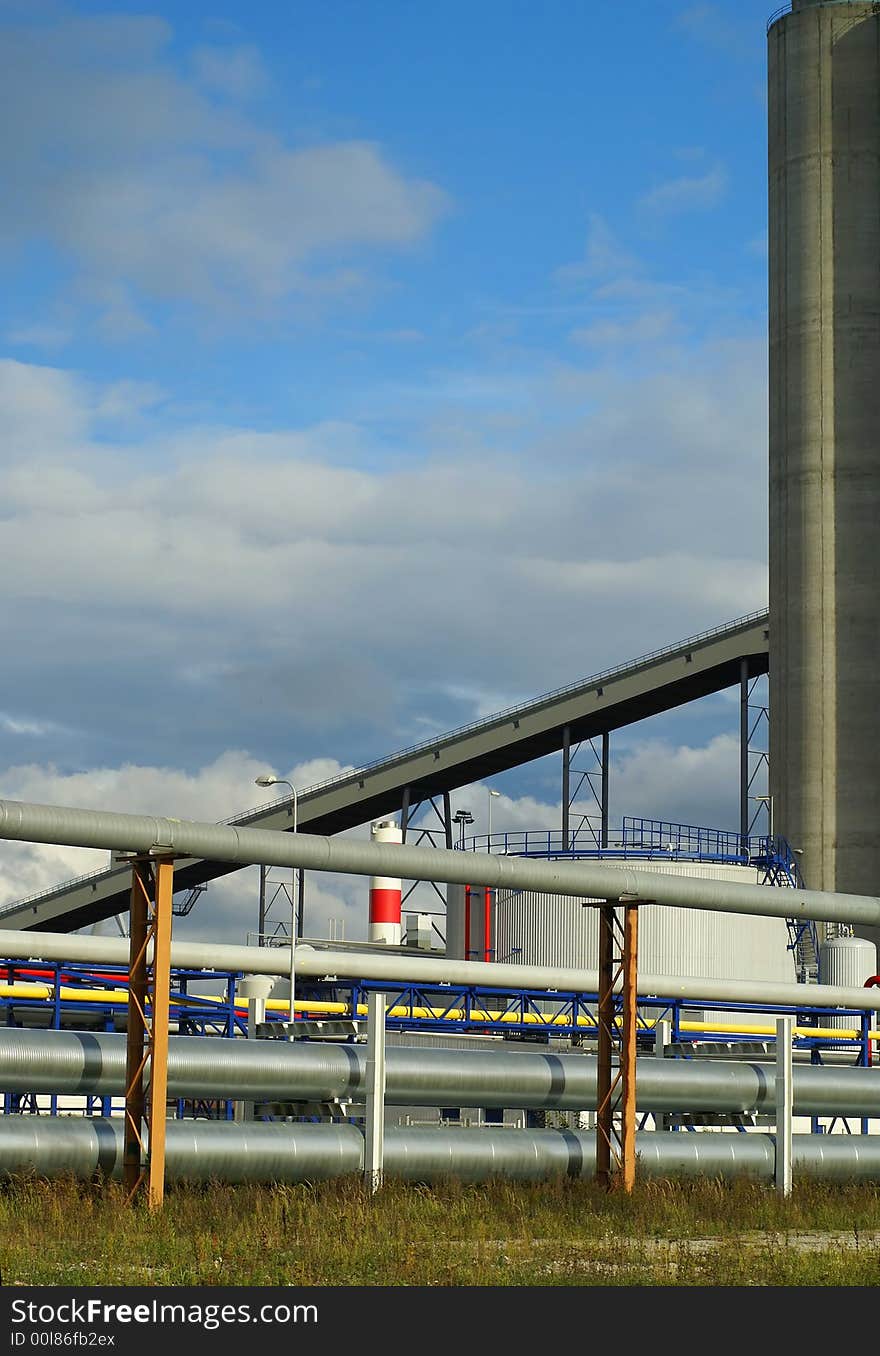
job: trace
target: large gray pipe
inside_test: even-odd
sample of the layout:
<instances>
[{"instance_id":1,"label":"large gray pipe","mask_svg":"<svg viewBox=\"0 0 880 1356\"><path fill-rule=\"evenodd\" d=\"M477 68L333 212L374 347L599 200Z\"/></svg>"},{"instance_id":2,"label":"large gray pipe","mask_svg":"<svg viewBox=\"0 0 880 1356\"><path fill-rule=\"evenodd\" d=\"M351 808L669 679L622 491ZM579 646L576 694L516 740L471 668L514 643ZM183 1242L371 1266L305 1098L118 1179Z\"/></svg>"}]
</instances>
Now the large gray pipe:
<instances>
[{"instance_id":1,"label":"large gray pipe","mask_svg":"<svg viewBox=\"0 0 880 1356\"><path fill-rule=\"evenodd\" d=\"M590 1055L496 1049L479 1051L392 1046L386 1050L386 1103L401 1106L454 1106L571 1110L596 1109L597 1060ZM367 1048L350 1044L232 1040L222 1038L174 1037L169 1041L168 1090L170 1097L272 1101L363 1100L367 1086ZM0 1029L0 1091L112 1096L124 1093L126 1050L124 1034ZM773 1112L775 1066L741 1061L660 1059L648 1056L638 1059L636 1080L638 1108L643 1111L737 1112ZM796 1066L792 1077L795 1114L880 1117L880 1068Z\"/></svg>"},{"instance_id":2,"label":"large gray pipe","mask_svg":"<svg viewBox=\"0 0 880 1356\"><path fill-rule=\"evenodd\" d=\"M203 1121L177 1121L167 1125L166 1174L169 1180L247 1182L299 1182L359 1173L363 1170L363 1135L352 1125L268 1123L243 1125ZM595 1172L595 1134L561 1130L451 1130L420 1128L386 1128L384 1170L389 1177L428 1182L446 1178L536 1180L557 1177L591 1178ZM29 1175L91 1179L98 1173L118 1177L121 1173L123 1120L11 1116L0 1119L0 1176ZM775 1137L760 1133L642 1133L637 1136L638 1171L643 1177L735 1177L745 1175L766 1181L774 1179ZM880 1138L861 1136L795 1136L793 1142L794 1174L829 1180L880 1180Z\"/></svg>"},{"instance_id":3,"label":"large gray pipe","mask_svg":"<svg viewBox=\"0 0 880 1356\"><path fill-rule=\"evenodd\" d=\"M296 974L308 979L345 978L391 983L455 984L512 990L536 990L595 994L598 989L598 972L572 968L439 959L420 955L378 954L362 951L341 951L299 943L296 948ZM639 995L696 1002L741 1003L798 1008L804 1007L845 1008L874 1012L880 1005L880 990L837 986L638 974ZM124 939L60 933L0 930L0 958L128 966L129 944ZM289 947L254 947L204 941L172 943L172 961L176 966L289 977L290 957Z\"/></svg>"},{"instance_id":4,"label":"large gray pipe","mask_svg":"<svg viewBox=\"0 0 880 1356\"><path fill-rule=\"evenodd\" d=\"M586 898L632 899L664 905L751 915L812 919L880 926L880 898L838 894L689 878L592 862L554 862L404 845L388 845L338 838L9 801L0 801L0 838L143 853L162 851L179 857L209 859L243 866L257 864L303 868L310 870L517 889Z\"/></svg>"}]
</instances>

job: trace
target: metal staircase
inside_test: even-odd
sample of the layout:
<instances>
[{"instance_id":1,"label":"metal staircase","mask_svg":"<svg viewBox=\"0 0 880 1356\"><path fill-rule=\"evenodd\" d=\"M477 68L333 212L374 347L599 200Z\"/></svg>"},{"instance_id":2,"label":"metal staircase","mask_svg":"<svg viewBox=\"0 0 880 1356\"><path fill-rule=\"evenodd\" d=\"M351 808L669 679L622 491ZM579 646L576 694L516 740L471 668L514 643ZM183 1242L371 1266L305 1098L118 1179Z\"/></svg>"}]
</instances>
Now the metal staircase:
<instances>
[{"instance_id":1,"label":"metal staircase","mask_svg":"<svg viewBox=\"0 0 880 1356\"><path fill-rule=\"evenodd\" d=\"M777 835L759 840L762 846L755 863L764 870L762 883L787 888L804 889L805 885L795 853L785 838ZM786 920L789 934L789 948L794 954L798 981L804 983L819 983L819 931L816 921L810 919L790 918Z\"/></svg>"}]
</instances>

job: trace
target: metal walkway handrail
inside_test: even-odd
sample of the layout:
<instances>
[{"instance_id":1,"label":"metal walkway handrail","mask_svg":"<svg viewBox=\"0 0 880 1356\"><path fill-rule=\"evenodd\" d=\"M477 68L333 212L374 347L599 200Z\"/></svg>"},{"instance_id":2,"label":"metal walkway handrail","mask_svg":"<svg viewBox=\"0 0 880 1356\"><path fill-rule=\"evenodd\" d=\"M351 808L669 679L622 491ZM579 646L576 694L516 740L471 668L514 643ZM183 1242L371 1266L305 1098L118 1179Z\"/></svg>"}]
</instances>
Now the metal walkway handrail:
<instances>
[{"instance_id":1,"label":"metal walkway handrail","mask_svg":"<svg viewBox=\"0 0 880 1356\"><path fill-rule=\"evenodd\" d=\"M792 0L788 0L788 2L777 9L770 15L767 21L767 32L780 19L792 11Z\"/></svg>"}]
</instances>

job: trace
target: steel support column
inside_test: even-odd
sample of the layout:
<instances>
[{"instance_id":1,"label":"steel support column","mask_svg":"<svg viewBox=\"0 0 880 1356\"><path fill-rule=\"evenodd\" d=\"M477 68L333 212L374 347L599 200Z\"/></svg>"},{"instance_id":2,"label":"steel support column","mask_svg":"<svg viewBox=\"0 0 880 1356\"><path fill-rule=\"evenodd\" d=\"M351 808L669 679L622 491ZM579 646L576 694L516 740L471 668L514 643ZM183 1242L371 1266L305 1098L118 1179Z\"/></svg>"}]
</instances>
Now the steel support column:
<instances>
[{"instance_id":1,"label":"steel support column","mask_svg":"<svg viewBox=\"0 0 880 1356\"><path fill-rule=\"evenodd\" d=\"M384 1169L384 1132L386 1073L385 1047L386 995L381 991L373 991L368 995L367 1038L367 1048L364 1165L364 1179L369 1190L374 1193L382 1184Z\"/></svg>"},{"instance_id":2,"label":"steel support column","mask_svg":"<svg viewBox=\"0 0 880 1356\"><path fill-rule=\"evenodd\" d=\"M562 845L563 851L569 851L571 789L570 791L571 753L570 726L565 726L563 730L562 761L561 816Z\"/></svg>"},{"instance_id":3,"label":"steel support column","mask_svg":"<svg viewBox=\"0 0 880 1356\"><path fill-rule=\"evenodd\" d=\"M748 660L744 658L740 662L740 826L741 850L744 854L748 854L748 842L750 827L750 812L749 797L750 789L749 766L750 722Z\"/></svg>"},{"instance_id":4,"label":"steel support column","mask_svg":"<svg viewBox=\"0 0 880 1356\"><path fill-rule=\"evenodd\" d=\"M601 765L600 820L600 848L607 849L609 842L609 773L610 751L610 735L608 731L603 731L601 738Z\"/></svg>"},{"instance_id":5,"label":"steel support column","mask_svg":"<svg viewBox=\"0 0 880 1356\"><path fill-rule=\"evenodd\" d=\"M793 1071L792 1041L793 1019L790 1015L777 1018L776 1030L775 1101L776 1106L775 1165L775 1183L777 1192L784 1197L790 1196L792 1189Z\"/></svg>"},{"instance_id":6,"label":"steel support column","mask_svg":"<svg viewBox=\"0 0 880 1356\"><path fill-rule=\"evenodd\" d=\"M128 1012L123 1177L129 1202L146 1191L150 1209L161 1207L164 1195L168 1044L173 882L173 861L172 857L136 857L132 862L132 884L130 914L130 998ZM147 1085L144 1076L148 1062L150 1071ZM152 943L152 963L148 965L148 952Z\"/></svg>"},{"instance_id":7,"label":"steel support column","mask_svg":"<svg viewBox=\"0 0 880 1356\"><path fill-rule=\"evenodd\" d=\"M144 858L132 862L132 881L130 901L129 942L129 998L127 1018L125 1113L123 1157L123 1180L128 1199L134 1198L142 1179L142 1160L144 1156L143 1130L145 1105L143 1085L143 1074L146 1061L147 1005L147 929L150 865Z\"/></svg>"},{"instance_id":8,"label":"steel support column","mask_svg":"<svg viewBox=\"0 0 880 1356\"><path fill-rule=\"evenodd\" d=\"M423 804L429 803L440 826L421 826L416 829L415 846L427 843L431 847L443 846L448 850L453 850L453 821L451 811L451 798L448 790L440 791L424 788L414 791L409 785L403 789L400 818L401 843L407 843L412 821ZM413 878L402 894L401 904L404 905L421 883ZM431 881L429 886L446 908L446 897L435 882Z\"/></svg>"},{"instance_id":9,"label":"steel support column","mask_svg":"<svg viewBox=\"0 0 880 1356\"><path fill-rule=\"evenodd\" d=\"M637 904L625 901L622 924L615 902L609 901L599 907L599 970L597 1064L597 1109L596 1178L609 1188L619 1180L625 1191L631 1192L635 1183L637 970ZM622 996L622 1022L618 1024L614 994L619 983ZM612 1056L615 1047L618 1051L617 1069L613 1068Z\"/></svg>"}]
</instances>

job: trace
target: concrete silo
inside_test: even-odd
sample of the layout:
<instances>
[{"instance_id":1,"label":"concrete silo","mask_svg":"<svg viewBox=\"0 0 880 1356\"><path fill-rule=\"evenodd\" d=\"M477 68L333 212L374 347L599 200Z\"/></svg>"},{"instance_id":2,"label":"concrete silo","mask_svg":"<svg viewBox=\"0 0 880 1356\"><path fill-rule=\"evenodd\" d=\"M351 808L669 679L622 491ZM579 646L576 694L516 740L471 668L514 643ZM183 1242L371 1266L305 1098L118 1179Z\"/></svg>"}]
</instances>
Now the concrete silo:
<instances>
[{"instance_id":1,"label":"concrete silo","mask_svg":"<svg viewBox=\"0 0 880 1356\"><path fill-rule=\"evenodd\" d=\"M793 0L792 10L770 23L769 34L769 195L771 788L776 830L803 852L801 864L808 887L880 895L880 347L880 4L848 0Z\"/></svg>"}]
</instances>

